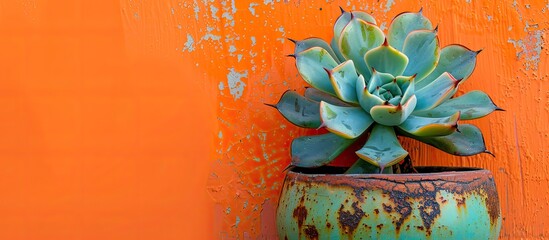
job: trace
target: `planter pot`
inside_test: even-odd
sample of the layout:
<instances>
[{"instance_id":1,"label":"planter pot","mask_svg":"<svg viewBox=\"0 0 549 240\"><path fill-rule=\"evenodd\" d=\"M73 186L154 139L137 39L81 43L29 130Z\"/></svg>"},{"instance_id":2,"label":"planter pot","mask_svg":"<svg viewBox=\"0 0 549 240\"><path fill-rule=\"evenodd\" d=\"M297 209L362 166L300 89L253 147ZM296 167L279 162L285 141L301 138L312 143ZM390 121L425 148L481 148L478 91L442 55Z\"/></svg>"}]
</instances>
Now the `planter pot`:
<instances>
[{"instance_id":1,"label":"planter pot","mask_svg":"<svg viewBox=\"0 0 549 240\"><path fill-rule=\"evenodd\" d=\"M343 175L344 168L324 167L312 170L295 168L289 171L284 182L277 210L277 226L279 239L461 239L497 239L501 226L501 218L498 195L491 173L487 170L470 168L430 167L417 167L419 174L363 174Z\"/></svg>"}]
</instances>

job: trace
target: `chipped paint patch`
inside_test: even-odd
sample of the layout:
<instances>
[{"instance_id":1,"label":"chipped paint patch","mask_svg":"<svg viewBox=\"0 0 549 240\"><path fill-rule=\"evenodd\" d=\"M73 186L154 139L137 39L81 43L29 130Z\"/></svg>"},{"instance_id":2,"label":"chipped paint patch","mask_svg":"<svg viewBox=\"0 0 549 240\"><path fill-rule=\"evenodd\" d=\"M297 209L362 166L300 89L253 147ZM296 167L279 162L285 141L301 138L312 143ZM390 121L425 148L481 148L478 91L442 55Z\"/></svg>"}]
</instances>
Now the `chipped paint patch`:
<instances>
[{"instance_id":1,"label":"chipped paint patch","mask_svg":"<svg viewBox=\"0 0 549 240\"><path fill-rule=\"evenodd\" d=\"M195 50L194 45L194 40L192 36L193 35L187 34L187 40L185 44L184 43L183 51L193 52Z\"/></svg>"},{"instance_id":2,"label":"chipped paint patch","mask_svg":"<svg viewBox=\"0 0 549 240\"><path fill-rule=\"evenodd\" d=\"M255 7L258 6L259 6L259 4L252 2L251 4L250 2L248 9L253 16L256 16Z\"/></svg>"},{"instance_id":3,"label":"chipped paint patch","mask_svg":"<svg viewBox=\"0 0 549 240\"><path fill-rule=\"evenodd\" d=\"M212 27L207 27L207 32L202 38L202 40L209 40L220 41L221 37L222 36L215 35L211 32L215 29Z\"/></svg>"},{"instance_id":4,"label":"chipped paint patch","mask_svg":"<svg viewBox=\"0 0 549 240\"><path fill-rule=\"evenodd\" d=\"M542 47L544 42L542 37L543 33L543 30L536 30L534 31L529 31L525 38L517 40L509 39L508 42L513 44L517 51L516 55L518 59L524 59L525 70L537 70L539 64Z\"/></svg>"},{"instance_id":5,"label":"chipped paint patch","mask_svg":"<svg viewBox=\"0 0 549 240\"><path fill-rule=\"evenodd\" d=\"M385 7L384 12L387 13L395 3L394 0L388 0L386 4L385 3Z\"/></svg>"},{"instance_id":6,"label":"chipped paint patch","mask_svg":"<svg viewBox=\"0 0 549 240\"><path fill-rule=\"evenodd\" d=\"M242 97L243 92L246 85L247 84L242 81L242 78L247 78L248 76L248 71L238 72L233 68L230 68L229 71L230 71L227 77L230 93L233 97L235 101Z\"/></svg>"},{"instance_id":7,"label":"chipped paint patch","mask_svg":"<svg viewBox=\"0 0 549 240\"><path fill-rule=\"evenodd\" d=\"M218 18L217 13L219 10L219 9L213 5L210 5L210 9L212 18L216 20L219 20L219 16Z\"/></svg>"}]
</instances>

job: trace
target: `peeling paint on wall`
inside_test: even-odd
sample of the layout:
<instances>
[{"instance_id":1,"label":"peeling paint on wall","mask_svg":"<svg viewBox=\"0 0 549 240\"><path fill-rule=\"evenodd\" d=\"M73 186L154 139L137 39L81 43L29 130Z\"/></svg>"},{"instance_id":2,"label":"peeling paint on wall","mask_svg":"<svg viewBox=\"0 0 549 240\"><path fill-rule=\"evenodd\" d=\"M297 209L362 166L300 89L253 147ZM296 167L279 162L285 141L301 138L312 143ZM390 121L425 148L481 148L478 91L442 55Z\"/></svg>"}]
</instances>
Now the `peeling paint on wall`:
<instances>
[{"instance_id":1,"label":"peeling paint on wall","mask_svg":"<svg viewBox=\"0 0 549 240\"><path fill-rule=\"evenodd\" d=\"M230 71L227 76L227 80L231 96L232 95L235 101L242 97L243 92L246 85L247 84L242 81L242 78L247 78L248 76L248 71L238 72L233 68L230 68L229 71Z\"/></svg>"},{"instance_id":2,"label":"peeling paint on wall","mask_svg":"<svg viewBox=\"0 0 549 240\"><path fill-rule=\"evenodd\" d=\"M525 59L525 70L537 70L539 63L543 44L544 46L544 41L542 37L544 32L545 31L539 30L534 31L529 31L525 38L517 40L509 39L508 42L513 44L517 51L516 55L517 59Z\"/></svg>"}]
</instances>

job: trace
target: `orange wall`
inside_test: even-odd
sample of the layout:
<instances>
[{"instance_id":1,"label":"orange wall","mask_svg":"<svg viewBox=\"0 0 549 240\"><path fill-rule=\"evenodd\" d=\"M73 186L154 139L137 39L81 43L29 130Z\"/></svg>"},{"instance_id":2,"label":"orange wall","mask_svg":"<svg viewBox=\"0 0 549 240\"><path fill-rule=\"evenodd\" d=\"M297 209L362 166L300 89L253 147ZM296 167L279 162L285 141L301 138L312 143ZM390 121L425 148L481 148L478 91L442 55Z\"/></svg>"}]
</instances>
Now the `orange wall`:
<instances>
[{"instance_id":1,"label":"orange wall","mask_svg":"<svg viewBox=\"0 0 549 240\"><path fill-rule=\"evenodd\" d=\"M283 175L282 170L288 163L288 148L291 138L306 133L285 122L279 114L264 106L263 102L274 103L286 89L303 90L304 82L298 77L293 60L283 56L292 52L293 45L283 38L331 37L331 26L339 14L338 5L348 9L368 9L385 27L396 13L424 8L424 12L439 28L441 44L460 43L475 49L483 49L475 72L461 90L484 89L505 111L474 122L484 131L488 147L497 157L486 155L458 159L412 141L404 143L420 165L460 165L484 167L493 171L498 187L504 219L502 239L549 237L549 228L544 227L549 220L549 68L548 55L549 5L547 1L414 0L304 1L268 0L261 1L143 0L100 1L14 0L0 3L0 172L0 239L268 239L274 236L274 213Z\"/></svg>"}]
</instances>

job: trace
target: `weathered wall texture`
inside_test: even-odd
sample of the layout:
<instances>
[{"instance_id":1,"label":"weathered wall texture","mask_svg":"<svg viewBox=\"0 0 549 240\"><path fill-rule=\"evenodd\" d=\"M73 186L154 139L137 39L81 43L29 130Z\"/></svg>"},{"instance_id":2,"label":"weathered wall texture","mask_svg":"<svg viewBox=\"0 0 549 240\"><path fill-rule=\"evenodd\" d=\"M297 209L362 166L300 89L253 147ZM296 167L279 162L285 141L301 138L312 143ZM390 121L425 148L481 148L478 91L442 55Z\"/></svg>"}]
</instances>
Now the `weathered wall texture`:
<instances>
[{"instance_id":1,"label":"weathered wall texture","mask_svg":"<svg viewBox=\"0 0 549 240\"><path fill-rule=\"evenodd\" d=\"M543 226L549 221L549 91L548 60L549 0L506 0L502 1L472 0L360 0L354 1L218 0L156 1L140 0L100 1L17 0L0 2L0 222L0 239L272 239L275 233L274 214L291 138L307 133L289 124L276 112L262 104L275 102L287 88L302 91L305 84L298 76L292 59L284 56L293 52L293 45L286 37L301 39L312 36L331 38L331 26L339 14L339 8L367 10L386 28L394 15L403 11L416 11L423 6L425 15L439 26L441 44L460 43L474 49L482 49L475 73L462 87L461 92L482 88L507 112L497 112L474 123L483 130L488 147L496 156L483 155L459 159L410 140L404 144L419 165L459 165L483 167L493 171L499 190L504 220L501 235L503 239L527 238L534 239L549 238L549 228Z\"/></svg>"}]
</instances>

